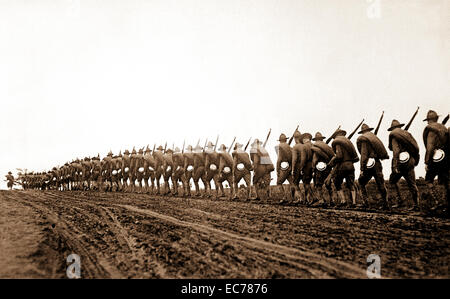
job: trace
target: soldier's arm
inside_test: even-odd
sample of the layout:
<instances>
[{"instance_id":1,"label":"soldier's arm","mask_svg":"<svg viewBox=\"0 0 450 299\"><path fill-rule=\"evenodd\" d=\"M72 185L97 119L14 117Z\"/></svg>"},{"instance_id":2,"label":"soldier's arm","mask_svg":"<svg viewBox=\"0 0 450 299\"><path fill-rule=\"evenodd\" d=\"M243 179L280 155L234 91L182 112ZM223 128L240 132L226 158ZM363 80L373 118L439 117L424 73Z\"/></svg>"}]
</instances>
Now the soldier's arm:
<instances>
[{"instance_id":1,"label":"soldier's arm","mask_svg":"<svg viewBox=\"0 0 450 299\"><path fill-rule=\"evenodd\" d=\"M295 146L292 150L292 168L293 170L296 165L297 163L297 149Z\"/></svg>"},{"instance_id":2,"label":"soldier's arm","mask_svg":"<svg viewBox=\"0 0 450 299\"><path fill-rule=\"evenodd\" d=\"M299 169L302 170L304 169L302 168L304 168L306 164L306 160L307 156L306 149L307 148L303 147L301 153L300 158L300 162Z\"/></svg>"},{"instance_id":3,"label":"soldier's arm","mask_svg":"<svg viewBox=\"0 0 450 299\"><path fill-rule=\"evenodd\" d=\"M361 159L360 163L361 167L361 171L365 171L367 166L368 156L368 148L367 142L362 142L361 147Z\"/></svg>"},{"instance_id":4,"label":"soldier's arm","mask_svg":"<svg viewBox=\"0 0 450 299\"><path fill-rule=\"evenodd\" d=\"M338 162L343 160L343 151L340 145L336 145L336 147L335 160L336 161Z\"/></svg>"},{"instance_id":5,"label":"soldier's arm","mask_svg":"<svg viewBox=\"0 0 450 299\"><path fill-rule=\"evenodd\" d=\"M400 151L400 147L396 139L394 137L392 140L392 148L393 154L392 165L392 169L398 170L398 163Z\"/></svg>"},{"instance_id":6,"label":"soldier's arm","mask_svg":"<svg viewBox=\"0 0 450 299\"><path fill-rule=\"evenodd\" d=\"M318 162L319 158L316 152L313 152L312 165L314 169L315 167Z\"/></svg>"}]
</instances>

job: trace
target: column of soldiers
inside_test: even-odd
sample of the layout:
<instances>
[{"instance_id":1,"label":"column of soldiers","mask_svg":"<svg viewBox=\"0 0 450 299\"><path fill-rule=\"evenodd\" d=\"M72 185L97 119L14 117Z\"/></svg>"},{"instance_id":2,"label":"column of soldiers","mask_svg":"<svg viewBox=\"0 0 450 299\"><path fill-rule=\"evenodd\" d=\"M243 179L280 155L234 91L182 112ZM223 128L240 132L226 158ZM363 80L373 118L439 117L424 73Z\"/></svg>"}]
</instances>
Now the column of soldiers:
<instances>
[{"instance_id":1,"label":"column of soldiers","mask_svg":"<svg viewBox=\"0 0 450 299\"><path fill-rule=\"evenodd\" d=\"M275 170L277 174L277 187L284 195L284 201L316 206L352 206L369 207L367 184L373 177L379 194L380 207L389 209L396 206L389 202L381 161L389 158L388 151L377 135L383 116L375 129L362 122L349 134L339 127L327 140L319 131L313 137L309 132L301 133L297 128L290 139L284 134L280 135L276 149L278 158L274 166L265 148L270 132L264 143L255 138L247 153L250 140L245 147L234 140L229 148L222 143L217 149L218 138L215 144L209 141L202 147L199 143L194 147L190 145L184 148L161 146L129 151L115 155L110 151L102 160L99 156L91 158L77 159L47 172L22 174L19 179L24 189L89 190L128 192L139 192L164 195L181 196L190 196L194 185L195 196L213 197L217 198L226 195L223 185L226 181L230 190L227 197L234 199L238 197L240 181L245 182L245 196L254 199L269 197L270 173ZM399 204L404 203L398 183L401 178L405 179L413 200L411 210L419 210L420 199L414 171L420 159L418 143L408 130L418 111L417 109L407 126L394 119L389 128L388 148L392 153L392 170L389 180L399 199ZM445 125L448 115L442 123L438 122L439 117L435 111L430 110L424 120L428 123L423 132L423 139L426 149L425 157L426 173L425 178L434 201L438 202L438 192L433 182L437 175L439 184L445 185L447 201L449 197L449 130ZM354 164L360 162L360 176L356 181ZM358 130L356 146L350 140ZM289 192L285 192L283 185L287 181L289 185ZM200 180L205 188L202 195L199 185ZM344 180L347 193L342 189ZM161 179L164 183L164 189L160 183ZM211 187L214 181L215 190Z\"/></svg>"}]
</instances>

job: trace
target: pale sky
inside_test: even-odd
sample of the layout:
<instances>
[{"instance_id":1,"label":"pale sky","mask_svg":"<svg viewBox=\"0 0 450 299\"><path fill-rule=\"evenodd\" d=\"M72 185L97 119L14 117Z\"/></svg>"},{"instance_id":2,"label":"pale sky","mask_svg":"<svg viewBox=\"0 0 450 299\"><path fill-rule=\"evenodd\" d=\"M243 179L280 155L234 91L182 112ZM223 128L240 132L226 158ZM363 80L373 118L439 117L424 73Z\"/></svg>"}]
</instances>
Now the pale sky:
<instances>
[{"instance_id":1,"label":"pale sky","mask_svg":"<svg viewBox=\"0 0 450 299\"><path fill-rule=\"evenodd\" d=\"M2 177L0 188L6 188L3 178L7 171L20 167L39 172L73 159L99 154L103 157L111 148L115 152L155 143L182 146L183 140L194 145L200 137L202 146L206 138L214 141L220 133L219 143L230 144L234 136L244 145L249 137L265 138L269 128L273 130L267 146L272 159L276 162L275 146L280 133L290 135L299 123L301 133L321 131L327 137L340 123L349 133L363 117L374 127L383 109L386 113L379 135L387 147L388 128L393 118L407 122L418 105L421 109L410 130L420 145L422 160L425 152L421 136L427 109L433 109L444 116L450 111L450 0L309 0L241 0L115 1L109 0L87 1L66 0L36 1L0 0L0 173ZM423 159L416 169L417 176L424 176ZM390 171L390 160L383 162L386 179Z\"/></svg>"}]
</instances>

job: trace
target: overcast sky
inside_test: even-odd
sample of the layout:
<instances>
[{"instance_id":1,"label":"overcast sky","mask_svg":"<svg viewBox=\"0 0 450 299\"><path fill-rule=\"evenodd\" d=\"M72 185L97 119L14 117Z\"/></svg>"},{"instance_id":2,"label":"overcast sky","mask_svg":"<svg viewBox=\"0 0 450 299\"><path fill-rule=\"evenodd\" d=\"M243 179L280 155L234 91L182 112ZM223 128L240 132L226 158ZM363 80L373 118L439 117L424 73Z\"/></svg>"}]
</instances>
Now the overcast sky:
<instances>
[{"instance_id":1,"label":"overcast sky","mask_svg":"<svg viewBox=\"0 0 450 299\"><path fill-rule=\"evenodd\" d=\"M230 144L234 136L244 145L249 137L265 138L269 128L273 130L268 145L272 160L276 161L275 146L280 133L290 135L299 123L301 132L321 132L327 137L339 124L350 132L363 117L374 127L383 109L385 116L379 135L387 146L387 130L393 118L407 122L418 105L422 108L410 130L420 144L423 158L424 150L421 137L427 109L434 109L444 116L449 112L450 86L450 0L344 0L277 0L242 0L114 1L110 0L88 1L65 0L37 1L0 0L0 172L2 176L18 167L38 171L45 170L73 159L127 149L156 144L193 144L220 136L219 143ZM425 175L422 160L416 171L417 175ZM390 161L384 161L386 177L390 172Z\"/></svg>"}]
</instances>

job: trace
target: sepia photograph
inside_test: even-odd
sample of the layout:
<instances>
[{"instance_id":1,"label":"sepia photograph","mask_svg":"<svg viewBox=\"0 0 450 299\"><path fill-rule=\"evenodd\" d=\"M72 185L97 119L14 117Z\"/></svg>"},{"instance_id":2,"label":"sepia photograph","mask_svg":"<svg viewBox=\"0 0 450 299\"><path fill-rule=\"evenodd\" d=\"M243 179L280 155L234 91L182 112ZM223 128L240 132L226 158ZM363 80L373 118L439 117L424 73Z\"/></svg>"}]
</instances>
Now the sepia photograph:
<instances>
[{"instance_id":1,"label":"sepia photograph","mask_svg":"<svg viewBox=\"0 0 450 299\"><path fill-rule=\"evenodd\" d=\"M450 0L0 0L0 279L90 280L95 279L145 279L158 289L158 281L166 283L173 295L276 295L281 288L275 284L306 280L353 279L450 279L450 245Z\"/></svg>"}]
</instances>

